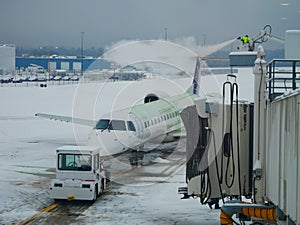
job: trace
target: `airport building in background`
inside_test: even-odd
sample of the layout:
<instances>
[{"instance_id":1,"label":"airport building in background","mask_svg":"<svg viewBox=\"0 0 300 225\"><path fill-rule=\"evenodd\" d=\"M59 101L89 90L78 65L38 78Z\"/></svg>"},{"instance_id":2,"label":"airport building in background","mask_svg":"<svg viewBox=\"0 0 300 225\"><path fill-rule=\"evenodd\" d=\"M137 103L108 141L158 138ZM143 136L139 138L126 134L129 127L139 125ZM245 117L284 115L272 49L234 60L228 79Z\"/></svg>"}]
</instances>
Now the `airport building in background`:
<instances>
[{"instance_id":1,"label":"airport building in background","mask_svg":"<svg viewBox=\"0 0 300 225\"><path fill-rule=\"evenodd\" d=\"M0 75L15 74L15 70L24 69L32 65L40 66L47 70L53 71L56 70L65 70L71 72L79 72L88 70L105 69L110 67L110 63L102 59L98 58L87 57L81 58L73 56L57 56L55 55L47 57L38 57L30 56L16 57L16 49L15 45L9 44L0 44Z\"/></svg>"},{"instance_id":2,"label":"airport building in background","mask_svg":"<svg viewBox=\"0 0 300 225\"><path fill-rule=\"evenodd\" d=\"M2 74L13 73L15 72L16 58L15 54L16 50L15 45L9 44L2 44L4 45L0 45L0 75Z\"/></svg>"},{"instance_id":3,"label":"airport building in background","mask_svg":"<svg viewBox=\"0 0 300 225\"><path fill-rule=\"evenodd\" d=\"M16 69L19 69L26 68L33 64L35 65L42 66L44 69L53 71L54 70L63 70L75 72L80 72L82 68L84 72L85 71L89 69L100 69L108 68L111 64L106 61L101 59L91 58L86 58L66 57L16 57Z\"/></svg>"}]
</instances>

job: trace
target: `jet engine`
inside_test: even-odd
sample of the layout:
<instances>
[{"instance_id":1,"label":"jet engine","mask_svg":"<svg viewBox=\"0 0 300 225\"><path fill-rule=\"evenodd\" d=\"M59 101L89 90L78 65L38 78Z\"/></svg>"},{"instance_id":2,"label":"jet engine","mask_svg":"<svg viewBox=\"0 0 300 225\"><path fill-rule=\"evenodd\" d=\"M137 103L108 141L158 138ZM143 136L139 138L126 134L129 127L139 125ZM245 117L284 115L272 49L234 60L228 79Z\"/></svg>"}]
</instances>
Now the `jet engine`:
<instances>
[{"instance_id":1,"label":"jet engine","mask_svg":"<svg viewBox=\"0 0 300 225\"><path fill-rule=\"evenodd\" d=\"M155 93L150 93L145 96L144 100L144 104L151 102L153 102L164 98L168 98L170 96L166 93L161 91L155 91Z\"/></svg>"}]
</instances>

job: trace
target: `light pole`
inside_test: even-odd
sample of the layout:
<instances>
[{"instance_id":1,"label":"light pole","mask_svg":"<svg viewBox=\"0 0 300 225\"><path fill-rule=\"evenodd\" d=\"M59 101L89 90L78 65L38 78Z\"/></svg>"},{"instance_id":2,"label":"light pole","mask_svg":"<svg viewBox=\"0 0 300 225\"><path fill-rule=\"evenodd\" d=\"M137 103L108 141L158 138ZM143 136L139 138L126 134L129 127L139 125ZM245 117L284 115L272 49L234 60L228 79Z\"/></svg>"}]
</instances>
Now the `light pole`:
<instances>
[{"instance_id":1,"label":"light pole","mask_svg":"<svg viewBox=\"0 0 300 225\"><path fill-rule=\"evenodd\" d=\"M86 32L80 32L81 34L81 78L83 75L83 48L84 34Z\"/></svg>"},{"instance_id":2,"label":"light pole","mask_svg":"<svg viewBox=\"0 0 300 225\"><path fill-rule=\"evenodd\" d=\"M168 39L168 30L169 29L165 28L165 41L169 40Z\"/></svg>"}]
</instances>

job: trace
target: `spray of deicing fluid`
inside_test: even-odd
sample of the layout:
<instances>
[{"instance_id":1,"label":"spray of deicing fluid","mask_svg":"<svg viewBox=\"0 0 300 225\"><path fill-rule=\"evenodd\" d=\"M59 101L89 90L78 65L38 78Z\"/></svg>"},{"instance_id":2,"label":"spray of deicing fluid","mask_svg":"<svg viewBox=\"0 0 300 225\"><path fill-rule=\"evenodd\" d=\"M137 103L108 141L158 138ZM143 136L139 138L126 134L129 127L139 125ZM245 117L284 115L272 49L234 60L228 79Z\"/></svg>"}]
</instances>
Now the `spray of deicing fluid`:
<instances>
[{"instance_id":1,"label":"spray of deicing fluid","mask_svg":"<svg viewBox=\"0 0 300 225\"><path fill-rule=\"evenodd\" d=\"M182 41L177 40L177 43L163 40L126 41L122 41L117 43L112 46L104 53L103 58L107 60L115 63L121 66L134 65L144 63L152 64L156 63L154 68L158 69L157 64L162 64L166 65L170 68L176 69L187 74L193 74L197 57L203 58L227 46L235 41L235 39L227 41L214 45L199 46L193 39L186 39ZM166 70L160 73L162 74L166 74ZM160 71L154 71L158 73Z\"/></svg>"}]
</instances>

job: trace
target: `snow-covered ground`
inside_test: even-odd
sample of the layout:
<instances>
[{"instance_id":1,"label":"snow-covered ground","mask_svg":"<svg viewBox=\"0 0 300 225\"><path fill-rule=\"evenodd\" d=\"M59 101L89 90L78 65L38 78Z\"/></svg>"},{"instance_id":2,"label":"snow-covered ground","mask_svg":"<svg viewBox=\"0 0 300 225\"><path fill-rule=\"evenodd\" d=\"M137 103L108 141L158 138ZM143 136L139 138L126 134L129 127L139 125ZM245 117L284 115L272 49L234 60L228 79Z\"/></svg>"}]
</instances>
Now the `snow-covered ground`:
<instances>
[{"instance_id":1,"label":"snow-covered ground","mask_svg":"<svg viewBox=\"0 0 300 225\"><path fill-rule=\"evenodd\" d=\"M63 144L75 144L72 132L72 126L68 124L56 123L52 121L44 120L35 117L34 114L40 110L61 113L71 113L72 109L72 100L76 85L69 85L67 86L53 86L46 88L40 88L36 86L30 87L0 87L0 102L1 106L0 115L0 169L1 173L0 182L0 224L11 224L27 217L35 213L51 203L47 193L49 182L49 174L54 174L47 170L55 167L55 148Z\"/></svg>"},{"instance_id":2,"label":"snow-covered ground","mask_svg":"<svg viewBox=\"0 0 300 225\"><path fill-rule=\"evenodd\" d=\"M53 86L42 88L37 86L21 87L0 87L0 211L0 224L11 224L27 218L54 202L48 196L48 187L54 174L55 162L55 149L61 145L70 144L86 144L89 128L81 127L79 131L70 124L63 123L35 117L34 113L41 112L62 115L77 115L90 116L85 112L78 112L79 106L85 98L89 106L93 106L93 114L109 110L125 102L120 100L115 101L116 96L121 96L136 103L151 89L157 90L164 86L162 81L137 81L141 83L124 82L110 83L103 86L95 84L78 88L76 84ZM198 200L181 200L177 192L178 186L185 186L185 171L182 167L178 172L164 181L150 185L135 186L129 185L113 185L110 191L89 208L72 223L79 224L219 224L219 212L200 205ZM165 87L164 91L174 94L174 90ZM130 90L137 99L130 99ZM90 98L89 95L95 93L99 94ZM162 159L157 163L165 163ZM73 130L76 129L76 139ZM188 82L184 82L187 88Z\"/></svg>"},{"instance_id":3,"label":"snow-covered ground","mask_svg":"<svg viewBox=\"0 0 300 225\"><path fill-rule=\"evenodd\" d=\"M151 185L141 186L130 186L126 185L113 188L112 192L117 194L105 195L88 209L83 216L78 217L74 224L82 224L82 223L103 225L114 224L145 224L166 225L170 224L193 225L211 225L220 224L219 219L220 210L212 210L205 206L200 205L199 199L188 199L184 200L180 199L181 196L177 194L177 188L180 186L184 186L185 172L185 168L183 168L172 177L161 183L155 183Z\"/></svg>"}]
</instances>

